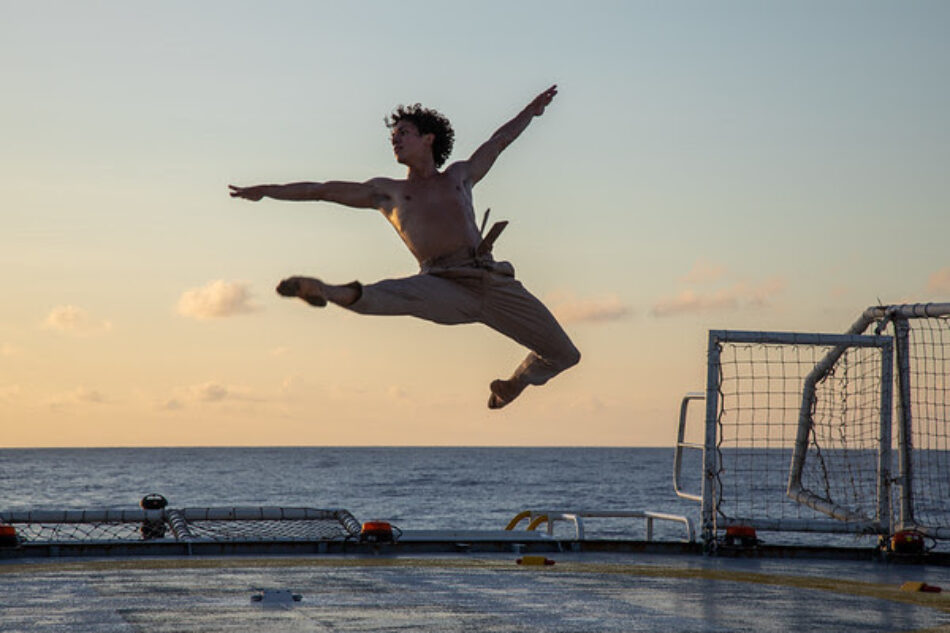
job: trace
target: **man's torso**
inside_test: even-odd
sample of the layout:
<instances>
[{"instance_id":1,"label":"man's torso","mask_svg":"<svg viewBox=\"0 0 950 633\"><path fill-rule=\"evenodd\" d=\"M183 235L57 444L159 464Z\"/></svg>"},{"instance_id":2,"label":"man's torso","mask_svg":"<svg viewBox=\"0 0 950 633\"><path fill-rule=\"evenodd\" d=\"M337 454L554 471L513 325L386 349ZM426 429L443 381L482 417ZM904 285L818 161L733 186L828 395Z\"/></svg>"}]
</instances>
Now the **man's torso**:
<instances>
[{"instance_id":1,"label":"man's torso","mask_svg":"<svg viewBox=\"0 0 950 633\"><path fill-rule=\"evenodd\" d=\"M400 180L388 181L386 188L389 198L387 207L380 209L399 234L409 249L420 263L430 261L465 248L475 248L481 240L475 222L471 185L462 178L459 170L451 166L445 171L424 179Z\"/></svg>"}]
</instances>

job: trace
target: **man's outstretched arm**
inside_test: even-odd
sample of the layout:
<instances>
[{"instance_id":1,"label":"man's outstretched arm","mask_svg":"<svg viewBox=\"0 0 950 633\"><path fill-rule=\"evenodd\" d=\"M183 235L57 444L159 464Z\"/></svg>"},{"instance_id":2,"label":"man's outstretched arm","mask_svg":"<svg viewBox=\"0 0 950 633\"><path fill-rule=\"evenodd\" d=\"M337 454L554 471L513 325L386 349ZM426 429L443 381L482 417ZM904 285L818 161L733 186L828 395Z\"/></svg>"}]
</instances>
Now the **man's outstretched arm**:
<instances>
[{"instance_id":1,"label":"man's outstretched arm","mask_svg":"<svg viewBox=\"0 0 950 633\"><path fill-rule=\"evenodd\" d=\"M488 172L502 151L516 139L526 128L534 117L542 115L557 93L557 87L555 84L540 94L517 115L494 133L491 138L479 147L465 164L468 169L468 176L473 185L481 180Z\"/></svg>"},{"instance_id":2,"label":"man's outstretched arm","mask_svg":"<svg viewBox=\"0 0 950 633\"><path fill-rule=\"evenodd\" d=\"M304 182L278 185L272 184L243 187L229 185L231 197L257 201L265 197L289 201L328 201L351 207L376 209L385 208L390 198L384 187L384 179L373 179L364 183L332 181L323 183L313 182Z\"/></svg>"}]
</instances>

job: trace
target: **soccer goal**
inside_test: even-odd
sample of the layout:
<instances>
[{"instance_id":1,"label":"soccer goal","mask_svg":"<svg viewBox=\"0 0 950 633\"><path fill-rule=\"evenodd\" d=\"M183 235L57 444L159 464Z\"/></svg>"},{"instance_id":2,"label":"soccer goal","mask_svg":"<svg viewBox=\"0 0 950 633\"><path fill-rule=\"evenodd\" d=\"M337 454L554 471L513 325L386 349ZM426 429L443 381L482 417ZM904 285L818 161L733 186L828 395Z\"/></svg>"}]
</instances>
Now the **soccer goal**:
<instances>
[{"instance_id":1,"label":"soccer goal","mask_svg":"<svg viewBox=\"0 0 950 633\"><path fill-rule=\"evenodd\" d=\"M950 369L950 303L875 307L867 309L846 334L710 331L709 336L706 392L688 395L682 403L673 480L678 495L702 502L703 539L713 543L718 532L738 525L764 530L888 535L908 528L936 538L950 538L950 401L947 395ZM684 441L687 405L693 400L705 400L704 436L701 442ZM686 492L682 483L687 451L702 461L701 492Z\"/></svg>"},{"instance_id":2,"label":"soccer goal","mask_svg":"<svg viewBox=\"0 0 950 633\"><path fill-rule=\"evenodd\" d=\"M894 337L896 358L895 374L898 495L895 500L898 528L915 530L936 539L950 539L950 392L950 303L933 303L869 307L850 329L854 333L862 333L874 327L877 332L889 331Z\"/></svg>"}]
</instances>

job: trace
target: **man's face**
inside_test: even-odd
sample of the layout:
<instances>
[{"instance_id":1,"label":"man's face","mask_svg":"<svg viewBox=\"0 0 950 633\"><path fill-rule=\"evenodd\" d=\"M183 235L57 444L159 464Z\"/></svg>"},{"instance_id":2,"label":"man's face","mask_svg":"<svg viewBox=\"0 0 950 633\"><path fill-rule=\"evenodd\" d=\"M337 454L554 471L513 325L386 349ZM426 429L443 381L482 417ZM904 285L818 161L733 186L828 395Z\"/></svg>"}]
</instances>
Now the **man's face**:
<instances>
[{"instance_id":1,"label":"man's face","mask_svg":"<svg viewBox=\"0 0 950 633\"><path fill-rule=\"evenodd\" d=\"M431 145L434 139L434 134L422 135L414 123L407 120L403 120L398 122L392 130L391 139L397 162L404 164L432 155Z\"/></svg>"}]
</instances>

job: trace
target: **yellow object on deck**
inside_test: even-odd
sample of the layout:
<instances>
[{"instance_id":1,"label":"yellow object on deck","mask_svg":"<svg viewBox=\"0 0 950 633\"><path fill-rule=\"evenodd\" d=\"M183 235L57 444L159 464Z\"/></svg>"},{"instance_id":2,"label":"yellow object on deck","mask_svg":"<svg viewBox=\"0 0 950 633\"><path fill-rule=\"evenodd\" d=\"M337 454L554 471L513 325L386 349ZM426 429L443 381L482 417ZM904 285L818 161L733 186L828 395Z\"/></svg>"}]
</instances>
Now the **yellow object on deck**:
<instances>
[{"instance_id":1,"label":"yellow object on deck","mask_svg":"<svg viewBox=\"0 0 950 633\"><path fill-rule=\"evenodd\" d=\"M529 519L529 523L527 527L527 531L535 531L539 525L549 521L547 514L533 517L533 512L529 510L518 513L509 523L505 528L508 532L514 530L523 519Z\"/></svg>"},{"instance_id":2,"label":"yellow object on deck","mask_svg":"<svg viewBox=\"0 0 950 633\"><path fill-rule=\"evenodd\" d=\"M938 586L929 585L923 582L915 581L908 581L901 584L900 591L915 592L940 593L943 589Z\"/></svg>"},{"instance_id":3,"label":"yellow object on deck","mask_svg":"<svg viewBox=\"0 0 950 633\"><path fill-rule=\"evenodd\" d=\"M532 513L530 510L526 510L519 513L512 519L504 530L511 531L524 519L530 517Z\"/></svg>"}]
</instances>

